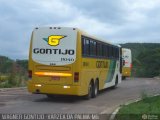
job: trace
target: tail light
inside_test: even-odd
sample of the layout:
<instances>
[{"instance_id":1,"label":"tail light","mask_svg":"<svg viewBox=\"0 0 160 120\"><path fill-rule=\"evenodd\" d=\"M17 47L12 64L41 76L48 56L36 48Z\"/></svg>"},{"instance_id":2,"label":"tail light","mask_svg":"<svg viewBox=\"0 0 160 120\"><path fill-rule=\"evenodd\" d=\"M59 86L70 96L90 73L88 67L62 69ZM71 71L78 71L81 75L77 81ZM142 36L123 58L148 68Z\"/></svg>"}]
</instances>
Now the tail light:
<instances>
[{"instance_id":1,"label":"tail light","mask_svg":"<svg viewBox=\"0 0 160 120\"><path fill-rule=\"evenodd\" d=\"M28 74L29 79L33 78L32 77L32 71L30 70L29 69Z\"/></svg>"},{"instance_id":2,"label":"tail light","mask_svg":"<svg viewBox=\"0 0 160 120\"><path fill-rule=\"evenodd\" d=\"M130 64L130 68L132 69L132 64Z\"/></svg>"},{"instance_id":3,"label":"tail light","mask_svg":"<svg viewBox=\"0 0 160 120\"><path fill-rule=\"evenodd\" d=\"M79 72L75 72L74 75L74 82L78 82L79 80Z\"/></svg>"}]
</instances>

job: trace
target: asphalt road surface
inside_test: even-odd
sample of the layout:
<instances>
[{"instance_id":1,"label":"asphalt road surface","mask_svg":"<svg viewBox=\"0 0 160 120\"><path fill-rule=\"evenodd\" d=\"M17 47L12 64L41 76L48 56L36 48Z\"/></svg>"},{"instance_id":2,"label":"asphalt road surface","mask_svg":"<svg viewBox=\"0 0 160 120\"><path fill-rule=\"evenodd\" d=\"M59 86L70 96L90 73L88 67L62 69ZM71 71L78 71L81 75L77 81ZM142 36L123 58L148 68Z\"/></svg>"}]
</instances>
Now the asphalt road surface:
<instances>
[{"instance_id":1,"label":"asphalt road surface","mask_svg":"<svg viewBox=\"0 0 160 120\"><path fill-rule=\"evenodd\" d=\"M95 98L94 99L86 100L80 97L57 97L53 99L49 99L44 95L36 94L32 94L27 92L26 88L16 89L1 89L0 92L0 113L99 113L104 113L108 114L113 112L118 106L123 104L127 102L141 97L143 92L144 92L149 95L152 95L160 93L160 80L151 78L130 78L132 79L127 79L123 81L118 86L116 89L107 89L103 91L101 91L99 95Z\"/></svg>"}]
</instances>

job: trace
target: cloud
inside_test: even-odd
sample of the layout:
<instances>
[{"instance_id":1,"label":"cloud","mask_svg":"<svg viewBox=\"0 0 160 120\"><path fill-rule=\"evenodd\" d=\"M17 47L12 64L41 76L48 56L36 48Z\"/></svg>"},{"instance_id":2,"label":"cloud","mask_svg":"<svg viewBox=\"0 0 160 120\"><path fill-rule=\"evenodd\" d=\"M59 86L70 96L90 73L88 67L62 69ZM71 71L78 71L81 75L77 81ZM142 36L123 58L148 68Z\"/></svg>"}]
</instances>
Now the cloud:
<instances>
[{"instance_id":1,"label":"cloud","mask_svg":"<svg viewBox=\"0 0 160 120\"><path fill-rule=\"evenodd\" d=\"M10 57L14 59L28 58L28 52L31 33L34 28L38 26L64 26L77 27L85 31L90 34L110 41L114 43L137 42L160 42L160 36L159 38L160 28L160 21L159 23L160 15L159 16L160 8L160 1L158 0L151 1L141 0L120 0L116 1L96 0L88 0L84 1L80 0L73 1L73 0L25 0L14 0L10 1L4 0L0 0L0 36L0 55L5 55Z\"/></svg>"},{"instance_id":2,"label":"cloud","mask_svg":"<svg viewBox=\"0 0 160 120\"><path fill-rule=\"evenodd\" d=\"M85 2L81 0L78 0L74 1L70 0L70 4L77 7L78 9L82 11L82 13L90 17L94 17L92 18L99 20L97 21L113 24L124 24L122 23L126 21L124 19L123 17L125 14L125 10L122 5L123 4L122 0L115 1L103 0L86 0Z\"/></svg>"}]
</instances>

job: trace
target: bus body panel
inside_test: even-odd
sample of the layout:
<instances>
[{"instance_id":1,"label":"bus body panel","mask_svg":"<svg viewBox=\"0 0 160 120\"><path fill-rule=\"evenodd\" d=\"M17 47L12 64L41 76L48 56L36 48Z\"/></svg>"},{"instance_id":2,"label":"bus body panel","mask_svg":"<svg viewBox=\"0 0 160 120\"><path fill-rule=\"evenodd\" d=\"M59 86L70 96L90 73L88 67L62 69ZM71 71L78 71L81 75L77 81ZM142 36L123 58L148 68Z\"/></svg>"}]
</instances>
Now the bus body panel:
<instances>
[{"instance_id":1,"label":"bus body panel","mask_svg":"<svg viewBox=\"0 0 160 120\"><path fill-rule=\"evenodd\" d=\"M82 79L88 82L84 83L86 86L87 88L89 83L93 78L94 81L98 79L99 81L99 89L101 90L105 88L113 86L115 83L115 81L116 77L120 76L119 69L119 61L117 60L101 59L87 58L83 58L82 61L83 65L82 70L82 77L83 75ZM118 83L122 82L119 79Z\"/></svg>"}]
</instances>

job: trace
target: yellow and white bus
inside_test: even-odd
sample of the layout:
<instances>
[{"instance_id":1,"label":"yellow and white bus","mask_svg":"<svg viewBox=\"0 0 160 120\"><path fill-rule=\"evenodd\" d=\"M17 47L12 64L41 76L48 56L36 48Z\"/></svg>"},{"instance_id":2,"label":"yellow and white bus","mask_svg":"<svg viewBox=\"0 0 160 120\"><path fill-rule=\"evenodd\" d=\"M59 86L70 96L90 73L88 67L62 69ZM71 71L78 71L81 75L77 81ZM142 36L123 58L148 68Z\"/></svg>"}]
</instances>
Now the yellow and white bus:
<instances>
[{"instance_id":1,"label":"yellow and white bus","mask_svg":"<svg viewBox=\"0 0 160 120\"><path fill-rule=\"evenodd\" d=\"M121 74L122 70L121 59L121 47L100 40L87 34L76 28L60 27L42 27L38 28L35 28L32 34L30 45L29 60L29 75L28 88L29 92L39 94L46 94L49 98L53 95L67 95L86 96L86 98L96 97L98 91L110 87L116 87L121 81Z\"/></svg>"},{"instance_id":2,"label":"yellow and white bus","mask_svg":"<svg viewBox=\"0 0 160 120\"><path fill-rule=\"evenodd\" d=\"M131 50L127 48L122 48L122 65L123 63L122 72L122 79L126 79L124 78L129 77L131 76L132 62L132 59Z\"/></svg>"}]
</instances>

